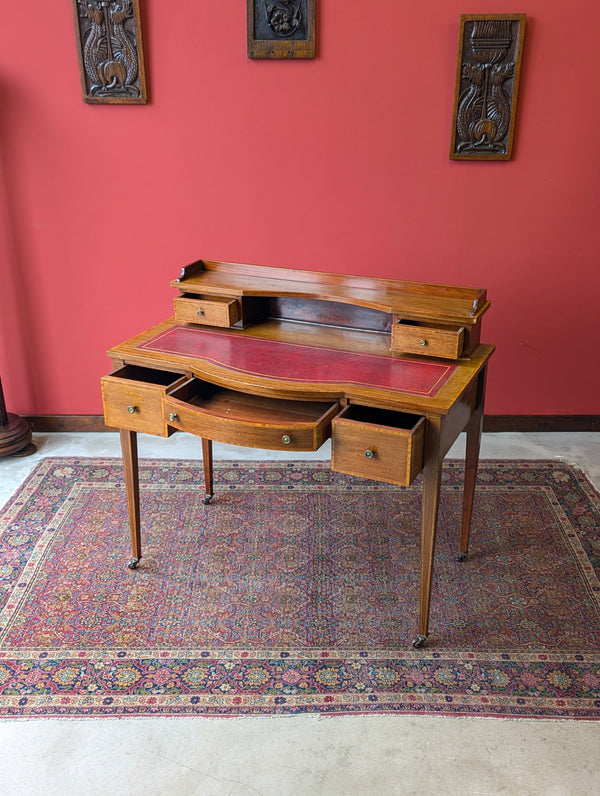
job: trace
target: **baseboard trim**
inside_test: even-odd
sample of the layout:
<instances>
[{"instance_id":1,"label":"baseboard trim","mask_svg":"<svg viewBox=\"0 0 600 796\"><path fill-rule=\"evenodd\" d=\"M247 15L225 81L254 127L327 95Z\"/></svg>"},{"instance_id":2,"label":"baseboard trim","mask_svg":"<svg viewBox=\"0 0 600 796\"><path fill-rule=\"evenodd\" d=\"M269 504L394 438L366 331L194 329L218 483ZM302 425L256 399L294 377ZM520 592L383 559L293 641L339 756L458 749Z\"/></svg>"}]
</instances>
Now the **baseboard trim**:
<instances>
[{"instance_id":1,"label":"baseboard trim","mask_svg":"<svg viewBox=\"0 0 600 796\"><path fill-rule=\"evenodd\" d=\"M491 415L484 418L484 431L493 433L510 432L600 432L600 415Z\"/></svg>"},{"instance_id":2,"label":"baseboard trim","mask_svg":"<svg viewBox=\"0 0 600 796\"><path fill-rule=\"evenodd\" d=\"M600 415L491 415L484 418L484 431L490 433L517 432L600 432ZM100 432L115 431L115 429L106 426L102 415L38 415L24 418L31 424L33 432L47 433L62 432L80 433L85 432Z\"/></svg>"},{"instance_id":3,"label":"baseboard trim","mask_svg":"<svg viewBox=\"0 0 600 796\"><path fill-rule=\"evenodd\" d=\"M62 432L74 433L89 432L100 432L117 431L105 425L103 415L44 415L36 416L26 416L25 418L30 424L33 432L47 433Z\"/></svg>"}]
</instances>

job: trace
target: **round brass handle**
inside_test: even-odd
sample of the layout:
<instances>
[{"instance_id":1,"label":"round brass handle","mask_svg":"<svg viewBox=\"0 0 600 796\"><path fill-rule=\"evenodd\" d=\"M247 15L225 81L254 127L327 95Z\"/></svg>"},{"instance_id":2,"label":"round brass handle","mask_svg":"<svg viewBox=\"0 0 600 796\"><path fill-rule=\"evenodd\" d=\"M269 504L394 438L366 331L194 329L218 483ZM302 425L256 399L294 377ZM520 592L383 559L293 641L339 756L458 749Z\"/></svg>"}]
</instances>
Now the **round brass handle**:
<instances>
[{"instance_id":1,"label":"round brass handle","mask_svg":"<svg viewBox=\"0 0 600 796\"><path fill-rule=\"evenodd\" d=\"M365 452L365 454L366 458L370 459L374 458L375 454L373 450L371 449L367 449Z\"/></svg>"},{"instance_id":2,"label":"round brass handle","mask_svg":"<svg viewBox=\"0 0 600 796\"><path fill-rule=\"evenodd\" d=\"M204 311L201 309L197 310L197 316L202 316L204 315Z\"/></svg>"},{"instance_id":3,"label":"round brass handle","mask_svg":"<svg viewBox=\"0 0 600 796\"><path fill-rule=\"evenodd\" d=\"M427 345L427 341L425 339L422 339L418 341L420 346L425 346Z\"/></svg>"},{"instance_id":4,"label":"round brass handle","mask_svg":"<svg viewBox=\"0 0 600 796\"><path fill-rule=\"evenodd\" d=\"M172 422L176 420L177 418L177 414L175 413L170 413L169 416L169 421Z\"/></svg>"},{"instance_id":5,"label":"round brass handle","mask_svg":"<svg viewBox=\"0 0 600 796\"><path fill-rule=\"evenodd\" d=\"M133 414L134 413L137 411L137 407L133 405L128 405L127 410L128 412Z\"/></svg>"},{"instance_id":6,"label":"round brass handle","mask_svg":"<svg viewBox=\"0 0 600 796\"><path fill-rule=\"evenodd\" d=\"M289 445L291 442L291 438L288 434L284 434L281 439L282 443L286 445Z\"/></svg>"}]
</instances>

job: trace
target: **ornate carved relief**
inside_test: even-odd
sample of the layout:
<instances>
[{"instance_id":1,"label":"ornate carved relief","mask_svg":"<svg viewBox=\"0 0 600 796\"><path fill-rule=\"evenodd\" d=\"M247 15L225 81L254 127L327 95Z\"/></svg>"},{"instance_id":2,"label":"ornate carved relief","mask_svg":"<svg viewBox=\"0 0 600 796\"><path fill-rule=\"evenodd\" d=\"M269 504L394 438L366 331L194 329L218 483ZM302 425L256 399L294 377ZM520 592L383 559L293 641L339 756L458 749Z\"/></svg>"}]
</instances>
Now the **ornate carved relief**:
<instances>
[{"instance_id":1,"label":"ornate carved relief","mask_svg":"<svg viewBox=\"0 0 600 796\"><path fill-rule=\"evenodd\" d=\"M450 155L451 159L492 160L509 160L512 153L519 79L525 26L525 14L509 15L461 16L455 92L453 127Z\"/></svg>"},{"instance_id":2,"label":"ornate carved relief","mask_svg":"<svg viewBox=\"0 0 600 796\"><path fill-rule=\"evenodd\" d=\"M247 0L248 57L253 58L313 58L315 54L315 0Z\"/></svg>"},{"instance_id":3,"label":"ornate carved relief","mask_svg":"<svg viewBox=\"0 0 600 796\"><path fill-rule=\"evenodd\" d=\"M147 101L140 18L138 0L73 0L73 9L79 58L83 100L90 103L143 103Z\"/></svg>"}]
</instances>

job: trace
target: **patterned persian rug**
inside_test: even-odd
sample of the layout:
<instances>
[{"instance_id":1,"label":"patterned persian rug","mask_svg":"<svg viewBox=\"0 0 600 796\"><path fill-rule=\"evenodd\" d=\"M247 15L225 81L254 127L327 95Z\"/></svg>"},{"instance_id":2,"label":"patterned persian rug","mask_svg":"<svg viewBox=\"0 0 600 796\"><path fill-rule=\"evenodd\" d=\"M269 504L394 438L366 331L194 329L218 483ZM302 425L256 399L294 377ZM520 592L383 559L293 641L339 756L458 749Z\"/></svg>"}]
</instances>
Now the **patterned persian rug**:
<instances>
[{"instance_id":1,"label":"patterned persian rug","mask_svg":"<svg viewBox=\"0 0 600 796\"><path fill-rule=\"evenodd\" d=\"M201 462L143 460L140 465L144 556L137 571L129 571L130 547L122 466L119 459L60 458L42 461L0 514L0 717L197 715L411 713L516 717L600 718L600 498L582 473L557 461L481 463L469 559L456 563L461 507L462 463L445 463L428 647L416 651L410 644L417 630L421 481L406 489L333 474L327 463L217 462L213 503L205 507Z\"/></svg>"}]
</instances>

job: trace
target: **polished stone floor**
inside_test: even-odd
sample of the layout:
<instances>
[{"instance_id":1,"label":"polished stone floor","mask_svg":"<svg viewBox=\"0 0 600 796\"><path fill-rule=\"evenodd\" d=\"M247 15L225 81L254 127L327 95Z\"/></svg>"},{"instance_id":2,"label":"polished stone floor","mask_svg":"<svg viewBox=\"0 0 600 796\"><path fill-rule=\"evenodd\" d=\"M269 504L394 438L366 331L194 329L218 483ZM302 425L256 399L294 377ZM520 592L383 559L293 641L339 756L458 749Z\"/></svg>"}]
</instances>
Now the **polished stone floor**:
<instances>
[{"instance_id":1,"label":"polished stone floor","mask_svg":"<svg viewBox=\"0 0 600 796\"><path fill-rule=\"evenodd\" d=\"M338 717L299 716L231 719L115 719L0 721L0 793L4 796L90 796L97 794L116 796L244 795L284 796L422 794L485 794L562 796L600 794L600 722L389 716ZM495 434L483 435L482 458L559 458L582 467L600 491L600 434ZM0 506L11 496L41 456L119 456L118 434L35 434L38 451L33 457L0 459ZM180 434L166 440L140 436L140 457L201 458L199 440ZM268 453L215 445L215 458L265 458ZM465 442L461 438L448 455L461 457ZM328 458L328 447L308 458Z\"/></svg>"}]
</instances>

